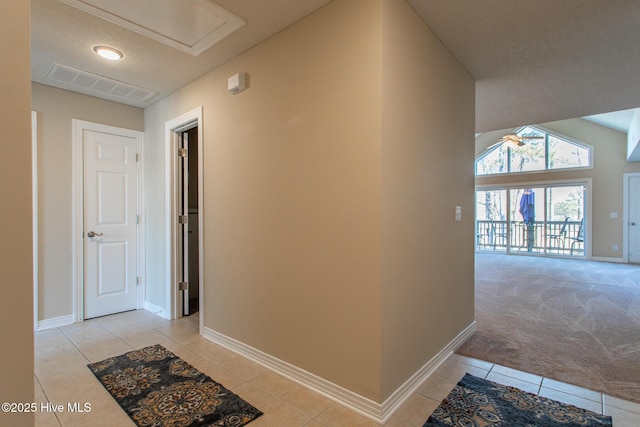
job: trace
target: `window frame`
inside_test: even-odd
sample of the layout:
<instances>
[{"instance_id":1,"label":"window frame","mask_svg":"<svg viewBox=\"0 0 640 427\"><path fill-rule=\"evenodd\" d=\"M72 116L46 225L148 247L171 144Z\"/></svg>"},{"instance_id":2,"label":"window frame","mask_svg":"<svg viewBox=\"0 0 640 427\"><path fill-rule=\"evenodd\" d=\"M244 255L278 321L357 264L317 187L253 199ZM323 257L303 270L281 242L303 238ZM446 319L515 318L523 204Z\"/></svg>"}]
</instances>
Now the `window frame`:
<instances>
[{"instance_id":1,"label":"window frame","mask_svg":"<svg viewBox=\"0 0 640 427\"><path fill-rule=\"evenodd\" d=\"M530 128L544 134L544 162L545 168L536 170L526 171L512 171L511 158L511 149L506 142L499 143L482 153L475 159L474 168L474 173L476 178L493 176L516 175L537 174L544 173L594 169L594 147L591 145L551 130L539 125L527 125L518 128L513 132L517 134L526 128ZM565 141L576 146L587 150L588 154L588 165L575 167L549 168L549 148L550 140L549 136ZM505 144L507 144L507 149L505 158L506 172L499 172L478 174L478 162Z\"/></svg>"}]
</instances>

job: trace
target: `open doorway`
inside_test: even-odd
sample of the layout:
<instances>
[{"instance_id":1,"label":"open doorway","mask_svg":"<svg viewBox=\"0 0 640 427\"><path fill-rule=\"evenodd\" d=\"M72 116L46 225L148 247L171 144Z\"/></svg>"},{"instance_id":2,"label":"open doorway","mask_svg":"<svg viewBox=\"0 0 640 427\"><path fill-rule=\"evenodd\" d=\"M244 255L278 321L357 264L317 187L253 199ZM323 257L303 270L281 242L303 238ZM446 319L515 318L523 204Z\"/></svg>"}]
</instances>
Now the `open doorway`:
<instances>
[{"instance_id":1,"label":"open doorway","mask_svg":"<svg viewBox=\"0 0 640 427\"><path fill-rule=\"evenodd\" d=\"M204 281L203 258L204 205L203 200L203 137L202 106L165 123L166 173L166 227L168 244L166 248L166 308L163 316L170 320L198 312L198 322L201 334L203 330L204 304L203 285Z\"/></svg>"},{"instance_id":2,"label":"open doorway","mask_svg":"<svg viewBox=\"0 0 640 427\"><path fill-rule=\"evenodd\" d=\"M180 273L182 277L181 288L183 292L182 311L183 316L188 316L197 312L199 307L199 232L198 228L199 218L198 193L198 127L197 126L181 132L180 151L180 159L178 170L180 185L179 211L182 237L178 243L180 253L178 257Z\"/></svg>"}]
</instances>

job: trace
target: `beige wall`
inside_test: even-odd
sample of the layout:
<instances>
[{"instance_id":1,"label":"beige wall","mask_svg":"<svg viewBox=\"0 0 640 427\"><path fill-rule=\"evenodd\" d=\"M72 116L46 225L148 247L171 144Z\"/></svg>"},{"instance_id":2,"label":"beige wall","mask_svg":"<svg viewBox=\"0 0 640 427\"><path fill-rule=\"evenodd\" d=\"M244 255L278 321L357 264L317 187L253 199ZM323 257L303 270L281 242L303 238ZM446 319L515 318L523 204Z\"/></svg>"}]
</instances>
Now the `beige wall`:
<instances>
[{"instance_id":1,"label":"beige wall","mask_svg":"<svg viewBox=\"0 0 640 427\"><path fill-rule=\"evenodd\" d=\"M473 81L449 55L405 2L358 0L336 0L301 21L145 110L147 166L147 182L164 182L164 123L199 106L203 106L205 326L249 345L375 401L380 402L473 321L473 175ZM164 194L147 192L147 208L160 214L147 222L149 257L147 266L162 265L164 257ZM247 71L250 88L234 97L225 90L228 76ZM453 206L462 204L465 214L463 223L453 223ZM157 289L156 302L164 306L164 290ZM394 44L404 45L407 36L411 43L396 54ZM411 64L413 54L420 57L416 71ZM156 269L158 282L165 283L162 269ZM397 85L387 80L408 77Z\"/></svg>"},{"instance_id":2,"label":"beige wall","mask_svg":"<svg viewBox=\"0 0 640 427\"><path fill-rule=\"evenodd\" d=\"M8 133L2 140L2 160L0 190L3 206L0 212L0 222L2 226L0 252L0 270L2 274L2 297L0 303L1 338L4 348L0 353L0 402L32 402L34 397L33 326L32 242L31 135L31 98L29 53L30 49L30 32L29 2L1 2L0 7L0 40L6 41L2 51L9 58L0 62L0 124ZM33 426L33 414L8 414L0 411L0 426Z\"/></svg>"},{"instance_id":3,"label":"beige wall","mask_svg":"<svg viewBox=\"0 0 640 427\"><path fill-rule=\"evenodd\" d=\"M140 109L35 83L32 83L32 108L38 113L38 222L38 261L38 320L44 320L72 314L73 279L72 231L72 118L137 130L144 130L144 111Z\"/></svg>"},{"instance_id":4,"label":"beige wall","mask_svg":"<svg viewBox=\"0 0 640 427\"><path fill-rule=\"evenodd\" d=\"M474 183L473 168L474 106L474 81L405 1L384 0L382 14L382 289L383 312L382 345L383 395L387 396L427 362L474 320L473 199ZM455 205L462 206L462 222L454 222Z\"/></svg>"},{"instance_id":5,"label":"beige wall","mask_svg":"<svg viewBox=\"0 0 640 427\"><path fill-rule=\"evenodd\" d=\"M147 159L164 166L164 122L202 105L204 113L204 164L205 326L236 339L372 399L380 400L380 279L379 275L380 179L380 49L380 4L367 0L339 0L332 3L146 110ZM249 73L250 89L235 96L227 92L227 78L240 71ZM162 182L164 173L162 169L148 170L148 181ZM149 201L147 209L162 210L164 197ZM148 265L161 264L164 245ZM156 229L147 229L147 235L159 237L162 219Z\"/></svg>"},{"instance_id":6,"label":"beige wall","mask_svg":"<svg viewBox=\"0 0 640 427\"><path fill-rule=\"evenodd\" d=\"M593 169L504 176L476 178L476 185L493 185L560 180L578 180L588 178L592 178L592 257L621 259L623 243L623 173L640 172L640 162L626 162L627 139L624 133L579 118L540 124L544 128L556 133L593 146L594 165ZM610 219L610 212L618 212L618 219ZM615 252L611 249L614 244L619 246L619 251Z\"/></svg>"}]
</instances>

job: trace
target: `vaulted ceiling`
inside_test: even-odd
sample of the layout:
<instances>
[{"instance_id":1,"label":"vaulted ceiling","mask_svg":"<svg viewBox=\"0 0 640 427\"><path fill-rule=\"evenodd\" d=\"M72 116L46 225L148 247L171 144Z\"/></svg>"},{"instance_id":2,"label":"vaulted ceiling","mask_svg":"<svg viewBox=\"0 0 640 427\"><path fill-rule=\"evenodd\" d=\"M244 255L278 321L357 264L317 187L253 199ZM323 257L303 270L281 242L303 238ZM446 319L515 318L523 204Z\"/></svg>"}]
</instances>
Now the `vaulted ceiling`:
<instances>
[{"instance_id":1,"label":"vaulted ceiling","mask_svg":"<svg viewBox=\"0 0 640 427\"><path fill-rule=\"evenodd\" d=\"M476 130L480 132L640 107L640 3L632 0L407 0L477 82ZM150 38L146 35L73 6L111 5L126 9L131 3L124 0L31 0L32 16L32 81L55 85L51 67L58 63L59 80L69 76L65 67L86 73L83 81L88 82L94 76L105 78L104 85L123 83L122 92L130 86L149 92L131 92L131 99L117 101L145 107L254 46L326 4L330 0L216 0L216 4L242 19L245 24L218 43L197 56ZM92 47L97 44L111 45L125 52L125 59L117 63L107 63L92 53ZM210 0L155 0L170 7L193 8L192 15L199 15Z\"/></svg>"}]
</instances>

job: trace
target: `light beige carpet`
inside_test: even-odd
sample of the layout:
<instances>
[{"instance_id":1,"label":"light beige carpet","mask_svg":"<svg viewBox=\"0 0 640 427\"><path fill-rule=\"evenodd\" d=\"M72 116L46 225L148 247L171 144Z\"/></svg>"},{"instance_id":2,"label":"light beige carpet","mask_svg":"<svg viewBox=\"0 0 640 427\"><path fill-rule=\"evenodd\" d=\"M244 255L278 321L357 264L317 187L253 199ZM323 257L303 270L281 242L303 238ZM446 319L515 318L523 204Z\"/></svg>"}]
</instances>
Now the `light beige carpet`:
<instances>
[{"instance_id":1,"label":"light beige carpet","mask_svg":"<svg viewBox=\"0 0 640 427\"><path fill-rule=\"evenodd\" d=\"M485 360L640 403L640 267L635 265L603 263L589 261L489 254L476 254L476 309L477 333L458 350L459 354Z\"/></svg>"}]
</instances>

